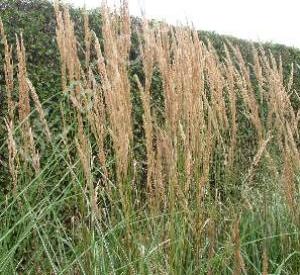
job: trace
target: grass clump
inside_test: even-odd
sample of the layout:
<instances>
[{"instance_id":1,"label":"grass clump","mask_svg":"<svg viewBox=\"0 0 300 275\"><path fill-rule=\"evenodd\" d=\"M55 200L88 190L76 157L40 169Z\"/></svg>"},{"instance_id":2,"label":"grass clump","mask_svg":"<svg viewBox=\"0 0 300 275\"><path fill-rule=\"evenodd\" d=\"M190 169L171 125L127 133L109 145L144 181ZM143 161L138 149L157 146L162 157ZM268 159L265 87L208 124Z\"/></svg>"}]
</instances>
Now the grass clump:
<instances>
[{"instance_id":1,"label":"grass clump","mask_svg":"<svg viewBox=\"0 0 300 275\"><path fill-rule=\"evenodd\" d=\"M144 19L136 31L139 49L133 49L131 20L128 10L128 3L124 1L119 10L113 11L103 4L101 11L101 39L90 29L88 12L83 13L83 41L76 36L74 23L67 8L55 2L56 34L61 70L61 89L53 96L62 99L53 107L60 116L61 124L52 124L37 91L30 81L26 66L26 52L22 37L18 36L16 45L9 45L2 23L0 27L4 48L3 55L6 89L5 143L0 147L6 156L2 162L8 177L3 182L5 192L1 193L0 268L2 274L218 274L296 274L300 271L299 222L299 189L300 173L299 130L300 112L295 101L300 91L293 89L293 71L287 82L284 78L281 59L267 53L261 48L252 46L253 64L249 65L238 48L228 41L223 45L225 55L220 56L209 41L204 42L195 30L186 26L173 27L163 23L153 24ZM130 55L135 50L141 71L135 72ZM14 47L16 51L17 67L13 66Z\"/></svg>"}]
</instances>

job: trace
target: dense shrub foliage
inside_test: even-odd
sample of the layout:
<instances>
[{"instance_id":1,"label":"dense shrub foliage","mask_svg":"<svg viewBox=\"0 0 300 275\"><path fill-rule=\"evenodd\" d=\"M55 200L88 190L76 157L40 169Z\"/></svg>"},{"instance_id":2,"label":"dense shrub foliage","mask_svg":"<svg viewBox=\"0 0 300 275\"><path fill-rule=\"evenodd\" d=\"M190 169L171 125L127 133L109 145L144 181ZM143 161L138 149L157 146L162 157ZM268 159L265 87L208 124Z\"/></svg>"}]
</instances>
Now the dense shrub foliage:
<instances>
[{"instance_id":1,"label":"dense shrub foliage","mask_svg":"<svg viewBox=\"0 0 300 275\"><path fill-rule=\"evenodd\" d=\"M54 93L60 85L59 54L55 37L55 32L56 22L55 22L53 5L48 0L3 0L0 4L1 17L8 36L8 40L11 44L15 42L15 34L23 33L24 41L26 46L28 70L31 78L33 82L39 89L42 99L46 99L49 95ZM223 43L228 40L235 45L238 45L246 61L252 64L252 43L236 38L219 35L215 33L200 31L199 34L203 40L209 39L220 56L224 56L224 50ZM300 65L300 51L297 49L277 44L268 43L261 45L266 51L271 51L275 57L281 56L282 60L285 78L290 76L291 64ZM98 10L91 10L89 14L91 28L101 39L101 19ZM70 7L70 11L74 21L77 35L82 38L83 33L81 11ZM300 85L299 67L295 65L294 76L294 86ZM137 39L133 39L132 61L134 62L137 57ZM132 19L135 21L132 27L134 31L140 24L140 19ZM3 70L1 76L1 83L3 86ZM255 47L259 45L254 43Z\"/></svg>"}]
</instances>

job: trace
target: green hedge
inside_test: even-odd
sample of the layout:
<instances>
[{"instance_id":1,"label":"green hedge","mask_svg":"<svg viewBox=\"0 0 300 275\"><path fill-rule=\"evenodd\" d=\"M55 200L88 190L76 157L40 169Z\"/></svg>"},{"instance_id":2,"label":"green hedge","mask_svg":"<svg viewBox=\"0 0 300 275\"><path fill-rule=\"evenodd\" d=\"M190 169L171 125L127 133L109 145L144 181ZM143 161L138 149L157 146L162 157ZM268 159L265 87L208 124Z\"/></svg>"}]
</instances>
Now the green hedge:
<instances>
[{"instance_id":1,"label":"green hedge","mask_svg":"<svg viewBox=\"0 0 300 275\"><path fill-rule=\"evenodd\" d=\"M25 43L27 58L28 69L30 77L40 94L42 100L46 99L60 88L59 54L56 43L55 34L55 19L53 6L48 0L5 0L0 3L1 17L10 43L15 43L15 34L23 33ZM215 33L200 31L200 35L204 40L208 38L220 54L223 55L223 43L226 39L239 46L248 63L252 63L251 50L251 43L247 41L226 36L219 35ZM270 50L277 58L280 54L283 61L285 76L289 75L291 63L300 64L300 51L297 49L277 44L272 44L268 43L263 45L266 50ZM100 36L101 21L100 16L96 9L90 12L90 20L91 28ZM71 13L76 23L76 31L79 37L82 33L82 19L80 10L70 7ZM295 87L300 87L300 80L299 67L295 65ZM0 66L0 85L4 85L3 66ZM137 47L133 46L132 59L138 57L134 51ZM3 52L1 49L0 64L2 64ZM138 24L139 19L135 19L133 24ZM133 43L137 43L137 39L133 39Z\"/></svg>"}]
</instances>

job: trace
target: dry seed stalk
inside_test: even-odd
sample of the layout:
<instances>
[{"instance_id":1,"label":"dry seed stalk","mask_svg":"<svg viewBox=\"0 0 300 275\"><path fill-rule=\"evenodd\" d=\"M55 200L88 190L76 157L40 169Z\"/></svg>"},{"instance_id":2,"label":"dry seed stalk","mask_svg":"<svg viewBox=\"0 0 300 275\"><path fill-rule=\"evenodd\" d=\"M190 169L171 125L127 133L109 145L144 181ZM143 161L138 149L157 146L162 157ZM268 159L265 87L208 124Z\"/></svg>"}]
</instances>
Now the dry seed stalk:
<instances>
[{"instance_id":1,"label":"dry seed stalk","mask_svg":"<svg viewBox=\"0 0 300 275\"><path fill-rule=\"evenodd\" d=\"M151 196L153 196L153 180L155 165L155 154L154 150L153 141L154 135L153 130L151 108L151 95L150 90L152 78L154 63L154 53L153 49L154 39L154 35L153 30L150 29L148 21L144 18L143 27L143 36L140 43L142 44L140 48L142 59L145 83L143 88L141 84L137 78L138 87L141 93L142 102L144 111L143 117L143 121L146 139L147 161L147 187L149 191Z\"/></svg>"},{"instance_id":2,"label":"dry seed stalk","mask_svg":"<svg viewBox=\"0 0 300 275\"><path fill-rule=\"evenodd\" d=\"M236 89L235 78L236 72L228 49L226 45L225 44L226 62L225 73L227 88L229 96L230 106L231 126L230 141L230 145L228 155L228 162L229 170L232 170L234 163L235 154L237 139L237 135L238 127L237 123L236 102L237 101L236 96L236 92L235 87Z\"/></svg>"},{"instance_id":3,"label":"dry seed stalk","mask_svg":"<svg viewBox=\"0 0 300 275\"><path fill-rule=\"evenodd\" d=\"M5 61L4 66L5 79L6 83L7 103L8 113L8 118L10 122L11 120L12 126L11 124L13 130L14 110L14 104L12 96L13 91L14 87L13 65L12 50L12 46L9 46L7 39L1 19L0 20L0 33L4 42L4 57Z\"/></svg>"},{"instance_id":4,"label":"dry seed stalk","mask_svg":"<svg viewBox=\"0 0 300 275\"><path fill-rule=\"evenodd\" d=\"M87 71L89 70L91 54L91 46L92 32L90 31L89 24L89 19L88 14L86 10L84 10L84 15L83 13L84 19L84 32L85 50L85 66Z\"/></svg>"},{"instance_id":5,"label":"dry seed stalk","mask_svg":"<svg viewBox=\"0 0 300 275\"><path fill-rule=\"evenodd\" d=\"M266 148L268 144L272 138L272 137L269 132L267 135L267 138L263 141L258 150L255 156L254 157L247 174L243 182L245 183L246 182L251 180L253 175L253 173L255 169L258 165L263 155L266 150Z\"/></svg>"},{"instance_id":6,"label":"dry seed stalk","mask_svg":"<svg viewBox=\"0 0 300 275\"><path fill-rule=\"evenodd\" d=\"M284 154L284 163L282 177L283 184L283 188L287 203L288 207L289 207L292 214L296 214L295 212L297 208L297 204L295 196L295 184L294 165L292 153L289 147L287 145Z\"/></svg>"},{"instance_id":7,"label":"dry seed stalk","mask_svg":"<svg viewBox=\"0 0 300 275\"><path fill-rule=\"evenodd\" d=\"M248 112L249 117L256 130L258 137L258 143L259 147L262 144L264 135L264 131L261 119L259 110L259 106L256 99L252 83L250 79L250 75L249 68L247 67L243 57L240 51L237 47L234 47L231 43L227 42L231 48L234 54L238 61L239 71L236 75L236 83L241 92L244 101Z\"/></svg>"},{"instance_id":8,"label":"dry seed stalk","mask_svg":"<svg viewBox=\"0 0 300 275\"><path fill-rule=\"evenodd\" d=\"M234 222L232 230L232 237L234 245L234 255L235 253L234 260L234 267L233 274L236 275L243 273L246 273L245 266L245 264L241 253L240 234L240 228L239 230L240 222L240 218L239 218Z\"/></svg>"},{"instance_id":9,"label":"dry seed stalk","mask_svg":"<svg viewBox=\"0 0 300 275\"><path fill-rule=\"evenodd\" d=\"M16 196L17 192L17 170L16 163L17 149L15 141L13 135L13 123L14 122L5 120L7 130L8 134L7 140L8 148L8 152L9 160L8 165L9 163L9 169L12 179L13 187L13 191Z\"/></svg>"},{"instance_id":10,"label":"dry seed stalk","mask_svg":"<svg viewBox=\"0 0 300 275\"><path fill-rule=\"evenodd\" d=\"M51 141L51 133L46 119L45 114L43 109L36 91L30 80L27 77L27 83L29 87L31 94L31 96L34 102L35 106L40 118L40 120L43 125L47 139L49 140L47 141Z\"/></svg>"},{"instance_id":11,"label":"dry seed stalk","mask_svg":"<svg viewBox=\"0 0 300 275\"><path fill-rule=\"evenodd\" d=\"M40 156L36 148L34 139L34 135L32 129L30 125L29 117L30 113L30 107L29 88L27 80L26 60L25 55L25 50L22 33L20 37L16 37L16 41L18 62L18 73L19 95L19 120L21 124L21 130L23 143L24 158L26 162L30 158L31 163L37 175L40 169Z\"/></svg>"},{"instance_id":12,"label":"dry seed stalk","mask_svg":"<svg viewBox=\"0 0 300 275\"><path fill-rule=\"evenodd\" d=\"M101 72L105 73L104 80L109 80L104 87L104 96L109 117L110 127L110 131L116 155L117 167L117 173L119 180L126 178L128 171L129 164L131 161L131 145L133 136L131 115L132 109L130 91L130 85L127 73L127 67L129 63L129 51L131 43L130 38L130 20L127 3L123 1L123 5L121 6L120 15L116 14L110 14L106 6L102 6L102 12L103 24L102 28L104 39L104 58L106 59L105 70L103 70L103 66L101 66ZM98 56L101 63L100 55Z\"/></svg>"},{"instance_id":13,"label":"dry seed stalk","mask_svg":"<svg viewBox=\"0 0 300 275\"><path fill-rule=\"evenodd\" d=\"M262 275L268 275L268 259L266 247L264 245L263 254L263 258L262 271Z\"/></svg>"}]
</instances>

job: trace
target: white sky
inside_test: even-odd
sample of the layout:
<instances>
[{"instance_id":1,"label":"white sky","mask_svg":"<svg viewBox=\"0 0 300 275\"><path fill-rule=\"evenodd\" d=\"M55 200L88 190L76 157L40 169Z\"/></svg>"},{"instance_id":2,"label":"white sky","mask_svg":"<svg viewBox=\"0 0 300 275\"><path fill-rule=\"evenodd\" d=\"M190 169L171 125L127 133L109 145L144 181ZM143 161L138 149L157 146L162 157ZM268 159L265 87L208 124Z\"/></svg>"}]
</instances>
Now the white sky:
<instances>
[{"instance_id":1,"label":"white sky","mask_svg":"<svg viewBox=\"0 0 300 275\"><path fill-rule=\"evenodd\" d=\"M179 23L192 22L197 29L215 31L221 34L227 34L246 39L264 42L276 42L300 48L300 0L129 0L130 11L132 15L141 15L141 10L144 10L147 18L162 19L173 24ZM87 8L93 8L101 5L101 0L66 0L77 6L81 6L86 4ZM119 3L119 0L106 0L110 4Z\"/></svg>"}]
</instances>

